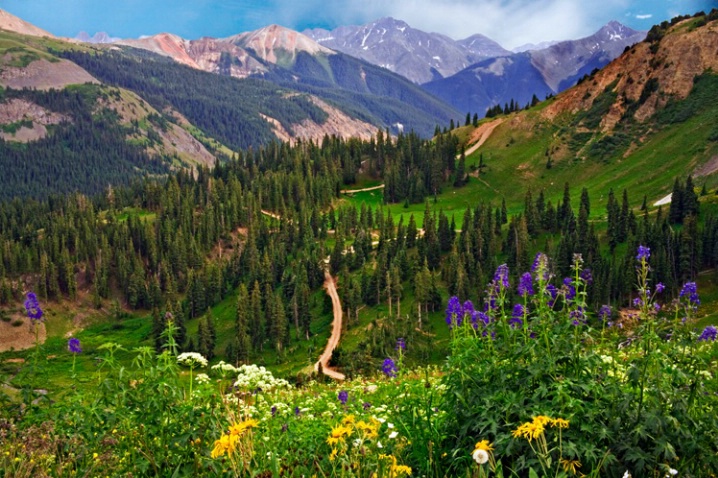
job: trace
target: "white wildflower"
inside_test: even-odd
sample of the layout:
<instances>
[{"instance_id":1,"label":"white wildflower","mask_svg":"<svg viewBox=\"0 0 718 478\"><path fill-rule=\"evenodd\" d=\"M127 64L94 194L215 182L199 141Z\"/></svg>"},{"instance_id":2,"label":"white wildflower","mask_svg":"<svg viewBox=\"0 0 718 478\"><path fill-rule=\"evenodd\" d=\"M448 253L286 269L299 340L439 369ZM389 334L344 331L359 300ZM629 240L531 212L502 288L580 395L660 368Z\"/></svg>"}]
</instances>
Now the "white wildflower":
<instances>
[{"instance_id":1,"label":"white wildflower","mask_svg":"<svg viewBox=\"0 0 718 478\"><path fill-rule=\"evenodd\" d=\"M179 364L194 368L195 367L207 367L208 363L207 359L200 354L195 352L186 352L181 354L177 357L177 361Z\"/></svg>"},{"instance_id":2,"label":"white wildflower","mask_svg":"<svg viewBox=\"0 0 718 478\"><path fill-rule=\"evenodd\" d=\"M488 462L489 458L489 455L487 451L483 449L477 449L472 453L472 457L477 464L482 465Z\"/></svg>"},{"instance_id":3,"label":"white wildflower","mask_svg":"<svg viewBox=\"0 0 718 478\"><path fill-rule=\"evenodd\" d=\"M632 475L627 471L629 470L626 470L622 478L632 478Z\"/></svg>"},{"instance_id":4,"label":"white wildflower","mask_svg":"<svg viewBox=\"0 0 718 478\"><path fill-rule=\"evenodd\" d=\"M195 378L196 381L201 384L206 384L210 382L210 379L208 375L204 373L199 373Z\"/></svg>"},{"instance_id":5,"label":"white wildflower","mask_svg":"<svg viewBox=\"0 0 718 478\"><path fill-rule=\"evenodd\" d=\"M398 436L398 432L394 431L390 433L389 437L390 439L394 439Z\"/></svg>"}]
</instances>

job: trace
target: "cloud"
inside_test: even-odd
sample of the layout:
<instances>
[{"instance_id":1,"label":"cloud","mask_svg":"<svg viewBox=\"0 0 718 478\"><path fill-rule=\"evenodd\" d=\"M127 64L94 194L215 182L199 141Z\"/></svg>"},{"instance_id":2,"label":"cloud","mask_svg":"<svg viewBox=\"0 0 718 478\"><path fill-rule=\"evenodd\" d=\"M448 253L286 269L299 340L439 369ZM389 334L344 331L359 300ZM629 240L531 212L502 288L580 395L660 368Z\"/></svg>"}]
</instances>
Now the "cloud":
<instances>
[{"instance_id":1,"label":"cloud","mask_svg":"<svg viewBox=\"0 0 718 478\"><path fill-rule=\"evenodd\" d=\"M497 41L507 48L527 43L535 43L548 40L560 40L590 35L607 22L618 17L632 0L604 0L600 2L584 2L573 0L404 0L389 2L385 0L338 0L334 1L318 0L306 0L291 6L280 0L274 0L275 5L282 3L282 8L277 10L282 17L281 21L287 26L319 24L336 25L363 24L381 17L389 16L406 21L412 27L426 31L442 33L455 39L465 38L476 33L481 33Z\"/></svg>"},{"instance_id":2,"label":"cloud","mask_svg":"<svg viewBox=\"0 0 718 478\"><path fill-rule=\"evenodd\" d=\"M635 17L636 19L643 20L652 18L654 16L651 14L639 14L635 15Z\"/></svg>"}]
</instances>

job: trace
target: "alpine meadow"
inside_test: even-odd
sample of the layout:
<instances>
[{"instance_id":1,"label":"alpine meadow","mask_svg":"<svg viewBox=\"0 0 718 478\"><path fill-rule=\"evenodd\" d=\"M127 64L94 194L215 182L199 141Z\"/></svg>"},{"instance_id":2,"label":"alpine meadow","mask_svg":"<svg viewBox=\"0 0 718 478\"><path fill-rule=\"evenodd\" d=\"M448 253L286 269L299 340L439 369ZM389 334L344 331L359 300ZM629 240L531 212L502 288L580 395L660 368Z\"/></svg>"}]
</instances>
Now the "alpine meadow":
<instances>
[{"instance_id":1,"label":"alpine meadow","mask_svg":"<svg viewBox=\"0 0 718 478\"><path fill-rule=\"evenodd\" d=\"M184 39L169 32L125 41L105 34L60 38L0 9L0 478L43 477L617 477L717 477L718 467L718 9L675 17L640 32L613 21L589 37L513 52L479 34L459 42L388 17L367 25L297 31L275 25L225 38Z\"/></svg>"}]
</instances>

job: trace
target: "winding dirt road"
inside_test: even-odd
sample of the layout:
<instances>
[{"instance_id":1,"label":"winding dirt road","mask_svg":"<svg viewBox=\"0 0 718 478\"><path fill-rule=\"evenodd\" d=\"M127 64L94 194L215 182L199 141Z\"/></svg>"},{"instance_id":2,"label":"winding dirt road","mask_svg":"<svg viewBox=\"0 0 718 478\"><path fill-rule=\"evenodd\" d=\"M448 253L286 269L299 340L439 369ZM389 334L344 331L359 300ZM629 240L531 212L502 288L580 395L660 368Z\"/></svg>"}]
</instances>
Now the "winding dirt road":
<instances>
[{"instance_id":1,"label":"winding dirt road","mask_svg":"<svg viewBox=\"0 0 718 478\"><path fill-rule=\"evenodd\" d=\"M333 313L334 317L332 325L332 333L323 353L314 366L315 373L319 371L319 366L321 363L323 374L336 380L345 380L345 375L329 367L329 363L333 350L338 346L341 335L343 314L342 308L336 287L335 280L330 274L329 271L325 271L325 278L324 287L331 298L333 306Z\"/></svg>"}]
</instances>

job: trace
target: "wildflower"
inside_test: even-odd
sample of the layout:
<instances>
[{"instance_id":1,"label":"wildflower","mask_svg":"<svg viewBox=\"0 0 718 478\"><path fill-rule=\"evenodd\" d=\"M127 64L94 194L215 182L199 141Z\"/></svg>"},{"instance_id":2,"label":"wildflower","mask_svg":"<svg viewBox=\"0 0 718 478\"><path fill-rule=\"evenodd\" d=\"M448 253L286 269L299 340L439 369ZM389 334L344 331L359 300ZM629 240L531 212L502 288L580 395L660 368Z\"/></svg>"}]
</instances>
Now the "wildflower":
<instances>
[{"instance_id":1,"label":"wildflower","mask_svg":"<svg viewBox=\"0 0 718 478\"><path fill-rule=\"evenodd\" d=\"M398 436L398 432L394 431L390 433L389 438L390 439L394 439Z\"/></svg>"},{"instance_id":2,"label":"wildflower","mask_svg":"<svg viewBox=\"0 0 718 478\"><path fill-rule=\"evenodd\" d=\"M300 408L297 405L294 410L295 417L296 416L300 416L301 412Z\"/></svg>"},{"instance_id":3,"label":"wildflower","mask_svg":"<svg viewBox=\"0 0 718 478\"><path fill-rule=\"evenodd\" d=\"M669 468L669 470L667 474L666 473L666 477L673 476L677 475L678 473L677 469Z\"/></svg>"},{"instance_id":4,"label":"wildflower","mask_svg":"<svg viewBox=\"0 0 718 478\"><path fill-rule=\"evenodd\" d=\"M515 304L513 309L512 318L508 320L512 328L521 328L523 324L523 318L527 312L523 305L519 304Z\"/></svg>"},{"instance_id":5,"label":"wildflower","mask_svg":"<svg viewBox=\"0 0 718 478\"><path fill-rule=\"evenodd\" d=\"M560 462L565 472L570 472L574 475L577 474L577 469L581 467L581 465L580 461L576 460L570 460L561 458Z\"/></svg>"},{"instance_id":6,"label":"wildflower","mask_svg":"<svg viewBox=\"0 0 718 478\"><path fill-rule=\"evenodd\" d=\"M230 454L234 451L238 438L239 437L234 437L228 434L223 434L219 439L215 441L213 449L211 453L211 457L214 458L220 457L225 454Z\"/></svg>"},{"instance_id":7,"label":"wildflower","mask_svg":"<svg viewBox=\"0 0 718 478\"><path fill-rule=\"evenodd\" d=\"M32 292L27 292L24 304L28 317L33 321L42 321L43 316L43 312L38 302L36 294Z\"/></svg>"},{"instance_id":8,"label":"wildflower","mask_svg":"<svg viewBox=\"0 0 718 478\"><path fill-rule=\"evenodd\" d=\"M552 284L548 284L547 286L546 284L546 290L549 294L551 298L548 302L548 306L552 308L555 303L556 299L558 295L558 291L556 287Z\"/></svg>"},{"instance_id":9,"label":"wildflower","mask_svg":"<svg viewBox=\"0 0 718 478\"><path fill-rule=\"evenodd\" d=\"M634 298L633 302L633 306L637 308L641 307L643 304L643 303L642 299L638 298Z\"/></svg>"},{"instance_id":10,"label":"wildflower","mask_svg":"<svg viewBox=\"0 0 718 478\"><path fill-rule=\"evenodd\" d=\"M362 406L365 411L369 409L370 407L371 409L371 404L368 402L364 402Z\"/></svg>"},{"instance_id":11,"label":"wildflower","mask_svg":"<svg viewBox=\"0 0 718 478\"><path fill-rule=\"evenodd\" d=\"M342 419L342 424L345 425L349 425L354 424L356 420L354 415L353 414L349 414Z\"/></svg>"},{"instance_id":12,"label":"wildflower","mask_svg":"<svg viewBox=\"0 0 718 478\"><path fill-rule=\"evenodd\" d=\"M587 268L584 268L580 273L580 278L587 284L592 284L593 282L593 278L591 269Z\"/></svg>"},{"instance_id":13,"label":"wildflower","mask_svg":"<svg viewBox=\"0 0 718 478\"><path fill-rule=\"evenodd\" d=\"M396 343L395 350L402 352L406 349L406 346L404 338L398 338Z\"/></svg>"},{"instance_id":14,"label":"wildflower","mask_svg":"<svg viewBox=\"0 0 718 478\"><path fill-rule=\"evenodd\" d=\"M579 306L576 310L572 310L569 315L569 317L573 319L572 325L576 326L580 325L585 322L585 317L584 308Z\"/></svg>"},{"instance_id":15,"label":"wildflower","mask_svg":"<svg viewBox=\"0 0 718 478\"><path fill-rule=\"evenodd\" d=\"M638 249L638 253L636 257L638 261L648 260L650 256L650 248L646 247L642 245L639 245Z\"/></svg>"},{"instance_id":16,"label":"wildflower","mask_svg":"<svg viewBox=\"0 0 718 478\"><path fill-rule=\"evenodd\" d=\"M338 453L338 450L335 448L333 448L331 454L330 453L329 459L330 461L334 461Z\"/></svg>"},{"instance_id":17,"label":"wildflower","mask_svg":"<svg viewBox=\"0 0 718 478\"><path fill-rule=\"evenodd\" d=\"M327 439L327 443L331 446L338 444L339 442L343 442L346 436L351 436L352 430L349 426L340 425L332 429L330 435Z\"/></svg>"},{"instance_id":18,"label":"wildflower","mask_svg":"<svg viewBox=\"0 0 718 478\"><path fill-rule=\"evenodd\" d=\"M249 419L242 422L236 424L230 427L230 435L239 437L239 436L243 435L246 430L257 427L259 423L259 421L255 419Z\"/></svg>"},{"instance_id":19,"label":"wildflower","mask_svg":"<svg viewBox=\"0 0 718 478\"><path fill-rule=\"evenodd\" d=\"M392 378L396 377L397 373L397 369L396 365L393 360L388 356L383 363L382 370L384 374L388 377Z\"/></svg>"},{"instance_id":20,"label":"wildflower","mask_svg":"<svg viewBox=\"0 0 718 478\"><path fill-rule=\"evenodd\" d=\"M571 300L575 297L576 293L576 289L575 288L572 284L573 283L572 279L567 277L568 278L564 278L563 283L565 291L565 296L566 300Z\"/></svg>"},{"instance_id":21,"label":"wildflower","mask_svg":"<svg viewBox=\"0 0 718 478\"><path fill-rule=\"evenodd\" d=\"M549 279L548 264L548 258L543 252L538 252L535 257L534 261L531 268L531 272L536 274L536 280L541 280L546 281Z\"/></svg>"},{"instance_id":22,"label":"wildflower","mask_svg":"<svg viewBox=\"0 0 718 478\"><path fill-rule=\"evenodd\" d=\"M270 410L271 414L271 416L275 416L277 411L277 407L276 406L272 406Z\"/></svg>"},{"instance_id":23,"label":"wildflower","mask_svg":"<svg viewBox=\"0 0 718 478\"><path fill-rule=\"evenodd\" d=\"M610 318L612 314L612 310L610 306L608 305L603 305L600 309L598 313L598 317L602 320L606 320Z\"/></svg>"},{"instance_id":24,"label":"wildflower","mask_svg":"<svg viewBox=\"0 0 718 478\"><path fill-rule=\"evenodd\" d=\"M208 363L207 359L200 354L195 352L186 352L181 354L177 358L177 362L182 365L188 366L193 368L198 366L201 367L207 367Z\"/></svg>"},{"instance_id":25,"label":"wildflower","mask_svg":"<svg viewBox=\"0 0 718 478\"><path fill-rule=\"evenodd\" d=\"M661 294L664 290L665 289L665 285L662 283L658 283L656 286L656 292L657 294Z\"/></svg>"},{"instance_id":26,"label":"wildflower","mask_svg":"<svg viewBox=\"0 0 718 478\"><path fill-rule=\"evenodd\" d=\"M486 451L490 451L494 450L490 443L486 440L482 440L478 442L477 442L475 446L475 449L480 449Z\"/></svg>"},{"instance_id":27,"label":"wildflower","mask_svg":"<svg viewBox=\"0 0 718 478\"><path fill-rule=\"evenodd\" d=\"M472 458L475 460L478 465L482 465L488 462L489 460L489 456L488 452L482 449L476 449L472 452Z\"/></svg>"},{"instance_id":28,"label":"wildflower","mask_svg":"<svg viewBox=\"0 0 718 478\"><path fill-rule=\"evenodd\" d=\"M348 399L348 392L345 390L343 390L338 393L338 400L344 405L347 403Z\"/></svg>"},{"instance_id":29,"label":"wildflower","mask_svg":"<svg viewBox=\"0 0 718 478\"><path fill-rule=\"evenodd\" d=\"M524 423L511 433L516 438L522 437L530 441L533 439L538 439L543 433L545 429L544 425L534 420L535 421Z\"/></svg>"},{"instance_id":30,"label":"wildflower","mask_svg":"<svg viewBox=\"0 0 718 478\"><path fill-rule=\"evenodd\" d=\"M500 287L504 289L508 289L510 287L508 278L509 274L509 270L507 264L503 264L497 267L494 277L494 281L497 291Z\"/></svg>"},{"instance_id":31,"label":"wildflower","mask_svg":"<svg viewBox=\"0 0 718 478\"><path fill-rule=\"evenodd\" d=\"M70 353L77 354L82 353L82 350L80 344L80 340L76 338L73 337L68 340L68 349Z\"/></svg>"},{"instance_id":32,"label":"wildflower","mask_svg":"<svg viewBox=\"0 0 718 478\"><path fill-rule=\"evenodd\" d=\"M534 292L532 284L532 277L530 273L526 271L520 278L518 288L518 295L523 297L530 296L534 295Z\"/></svg>"},{"instance_id":33,"label":"wildflower","mask_svg":"<svg viewBox=\"0 0 718 478\"><path fill-rule=\"evenodd\" d=\"M460 326L463 318L463 310L459 300L457 296L452 296L449 300L447 304L446 315L446 322L450 328L456 325Z\"/></svg>"},{"instance_id":34,"label":"wildflower","mask_svg":"<svg viewBox=\"0 0 718 478\"><path fill-rule=\"evenodd\" d=\"M196 381L201 384L205 384L210 382L210 379L208 375L204 373L199 373L195 378Z\"/></svg>"},{"instance_id":35,"label":"wildflower","mask_svg":"<svg viewBox=\"0 0 718 478\"><path fill-rule=\"evenodd\" d=\"M551 419L551 425L552 427L563 428L568 428L570 422L562 418ZM611 356L609 358L612 360Z\"/></svg>"},{"instance_id":36,"label":"wildflower","mask_svg":"<svg viewBox=\"0 0 718 478\"><path fill-rule=\"evenodd\" d=\"M479 311L476 315L477 325L479 320L485 325L488 325L490 322L490 318L486 313Z\"/></svg>"},{"instance_id":37,"label":"wildflower","mask_svg":"<svg viewBox=\"0 0 718 478\"><path fill-rule=\"evenodd\" d=\"M718 331L715 326L711 325L707 325L704 329L702 333L697 340L700 341L715 341L718 335Z\"/></svg>"},{"instance_id":38,"label":"wildflower","mask_svg":"<svg viewBox=\"0 0 718 478\"><path fill-rule=\"evenodd\" d=\"M627 469L622 477L623 478L632 478L632 476L628 471Z\"/></svg>"},{"instance_id":39,"label":"wildflower","mask_svg":"<svg viewBox=\"0 0 718 478\"><path fill-rule=\"evenodd\" d=\"M683 286L679 295L680 298L687 296L690 304L695 305L695 306L700 305L700 301L697 292L697 287L695 282L686 282Z\"/></svg>"}]
</instances>

